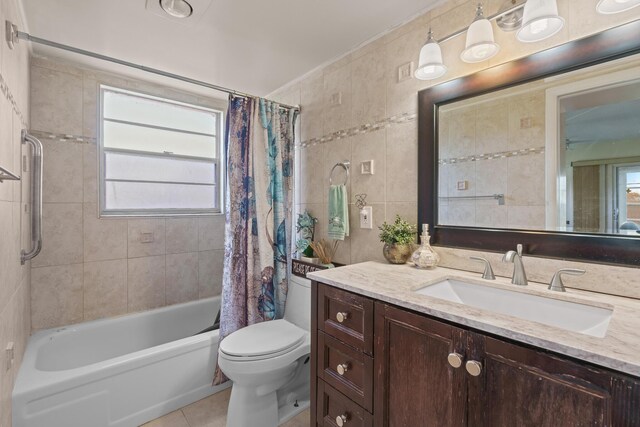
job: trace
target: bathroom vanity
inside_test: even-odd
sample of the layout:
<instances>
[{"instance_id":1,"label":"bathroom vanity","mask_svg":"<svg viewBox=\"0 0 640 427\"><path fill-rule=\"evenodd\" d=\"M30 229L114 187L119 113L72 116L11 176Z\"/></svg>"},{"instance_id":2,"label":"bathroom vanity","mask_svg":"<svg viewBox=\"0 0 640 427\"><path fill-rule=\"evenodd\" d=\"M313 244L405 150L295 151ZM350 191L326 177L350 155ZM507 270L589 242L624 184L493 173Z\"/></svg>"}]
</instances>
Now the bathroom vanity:
<instances>
[{"instance_id":1,"label":"bathroom vanity","mask_svg":"<svg viewBox=\"0 0 640 427\"><path fill-rule=\"evenodd\" d=\"M408 267L370 262L309 274L312 279L312 422L319 426L510 426L640 426L640 320L637 315L640 301L573 290L562 293L548 291L544 285L532 283L526 287L511 285L508 279L482 280L474 273L442 268L426 271ZM433 292L451 282L470 287L480 295L491 295L490 302L481 302L463 289L449 289L435 296ZM521 299L526 302L521 311L509 312Z\"/></svg>"}]
</instances>

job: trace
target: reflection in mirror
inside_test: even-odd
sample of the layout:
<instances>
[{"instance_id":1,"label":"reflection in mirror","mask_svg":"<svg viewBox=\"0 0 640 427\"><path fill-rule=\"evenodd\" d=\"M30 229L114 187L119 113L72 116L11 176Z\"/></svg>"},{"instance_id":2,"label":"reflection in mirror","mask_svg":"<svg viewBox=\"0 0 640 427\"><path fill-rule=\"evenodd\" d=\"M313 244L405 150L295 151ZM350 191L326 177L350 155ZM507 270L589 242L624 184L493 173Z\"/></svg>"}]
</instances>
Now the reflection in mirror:
<instances>
[{"instance_id":1,"label":"reflection in mirror","mask_svg":"<svg viewBox=\"0 0 640 427\"><path fill-rule=\"evenodd\" d=\"M636 56L539 80L455 102L438 106L438 225L636 235L640 226L640 58Z\"/></svg>"}]
</instances>

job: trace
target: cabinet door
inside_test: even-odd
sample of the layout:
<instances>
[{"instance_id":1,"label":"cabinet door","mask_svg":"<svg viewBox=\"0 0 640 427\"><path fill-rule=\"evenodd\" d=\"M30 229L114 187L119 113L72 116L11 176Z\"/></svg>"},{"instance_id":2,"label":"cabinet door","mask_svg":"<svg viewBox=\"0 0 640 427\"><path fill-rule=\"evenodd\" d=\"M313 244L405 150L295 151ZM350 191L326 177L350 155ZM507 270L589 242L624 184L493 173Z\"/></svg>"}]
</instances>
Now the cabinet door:
<instances>
[{"instance_id":1,"label":"cabinet door","mask_svg":"<svg viewBox=\"0 0 640 427\"><path fill-rule=\"evenodd\" d=\"M629 411L630 407L639 404L640 387L638 383L631 382L610 372L562 358L537 350L477 334L469 333L470 358L482 363L480 376L468 376L469 408L469 425L476 427L520 427L635 426L640 425L639 410Z\"/></svg>"},{"instance_id":2,"label":"cabinet door","mask_svg":"<svg viewBox=\"0 0 640 427\"><path fill-rule=\"evenodd\" d=\"M401 427L412 426L457 427L466 425L466 374L463 366L455 369L448 363L448 354L456 352L464 357L465 339L466 333L461 329L403 310L381 303L375 303L375 349L374 418L376 427Z\"/></svg>"}]
</instances>

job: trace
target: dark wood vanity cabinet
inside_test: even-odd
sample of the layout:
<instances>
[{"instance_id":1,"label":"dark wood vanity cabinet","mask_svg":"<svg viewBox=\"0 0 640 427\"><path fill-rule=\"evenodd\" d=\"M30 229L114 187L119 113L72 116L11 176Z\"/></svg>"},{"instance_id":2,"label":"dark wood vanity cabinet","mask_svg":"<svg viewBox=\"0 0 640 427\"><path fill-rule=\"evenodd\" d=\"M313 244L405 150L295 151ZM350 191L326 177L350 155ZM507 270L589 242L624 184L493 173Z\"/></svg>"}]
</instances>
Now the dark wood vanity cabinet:
<instances>
[{"instance_id":1,"label":"dark wood vanity cabinet","mask_svg":"<svg viewBox=\"0 0 640 427\"><path fill-rule=\"evenodd\" d=\"M312 313L312 426L433 427L566 427L599 426L622 427L640 426L640 379L570 359L541 350L485 335L395 306L314 282Z\"/></svg>"}]
</instances>

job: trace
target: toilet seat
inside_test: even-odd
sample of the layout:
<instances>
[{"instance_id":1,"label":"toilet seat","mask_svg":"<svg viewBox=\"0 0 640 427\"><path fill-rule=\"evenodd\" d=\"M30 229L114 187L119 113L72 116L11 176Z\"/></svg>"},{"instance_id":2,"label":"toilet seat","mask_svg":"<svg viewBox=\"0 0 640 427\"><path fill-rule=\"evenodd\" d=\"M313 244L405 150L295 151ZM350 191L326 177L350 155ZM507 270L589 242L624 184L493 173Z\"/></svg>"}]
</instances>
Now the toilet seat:
<instances>
[{"instance_id":1,"label":"toilet seat","mask_svg":"<svg viewBox=\"0 0 640 427\"><path fill-rule=\"evenodd\" d=\"M278 320L263 322L243 328L227 336L220 344L219 351L224 358L228 360L239 361L252 361L273 358L290 352L304 343L307 336L308 332L289 322L283 319Z\"/></svg>"}]
</instances>

